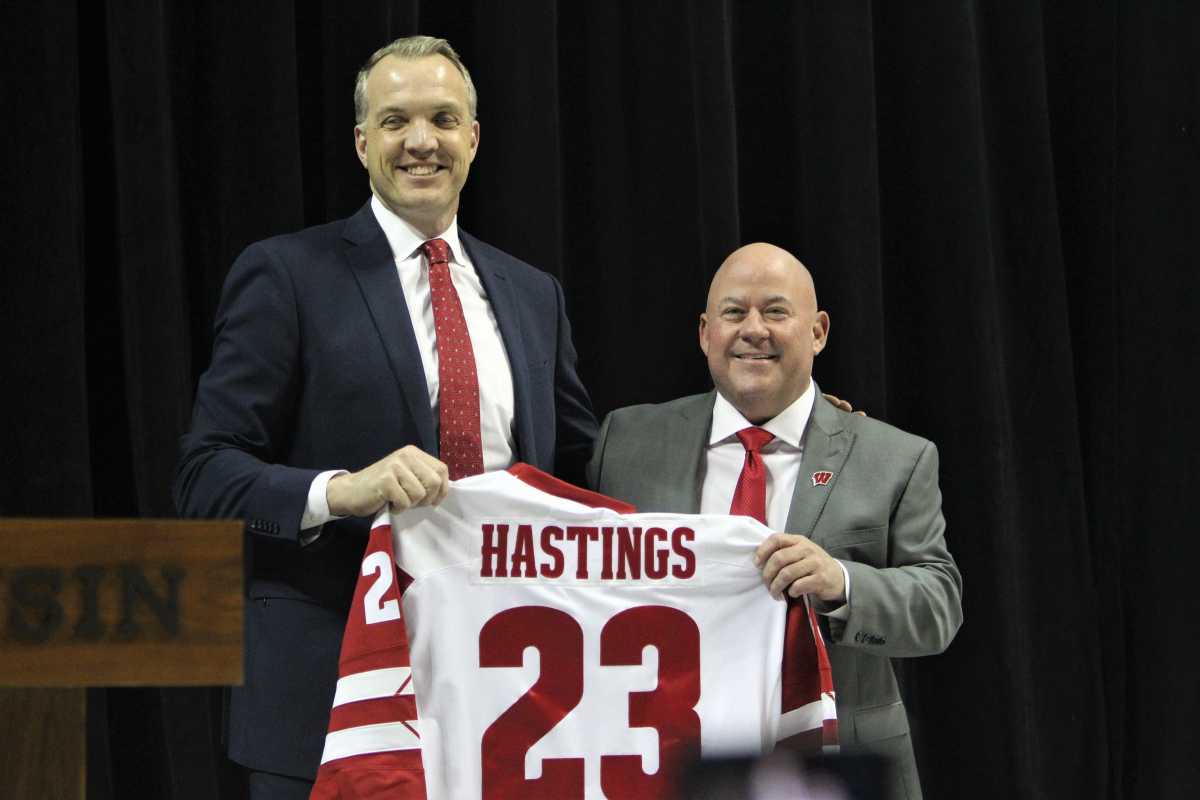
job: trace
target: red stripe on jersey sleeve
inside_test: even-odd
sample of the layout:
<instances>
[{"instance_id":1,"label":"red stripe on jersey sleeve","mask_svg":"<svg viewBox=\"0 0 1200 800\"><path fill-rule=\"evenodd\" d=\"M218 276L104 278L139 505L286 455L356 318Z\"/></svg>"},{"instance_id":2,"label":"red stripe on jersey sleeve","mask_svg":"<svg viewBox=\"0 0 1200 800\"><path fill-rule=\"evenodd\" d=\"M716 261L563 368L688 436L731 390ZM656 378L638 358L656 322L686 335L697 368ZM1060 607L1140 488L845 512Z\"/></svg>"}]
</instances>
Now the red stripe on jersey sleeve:
<instances>
[{"instance_id":1,"label":"red stripe on jersey sleeve","mask_svg":"<svg viewBox=\"0 0 1200 800\"><path fill-rule=\"evenodd\" d=\"M397 695L389 697L376 698L346 704L332 708L328 731L330 733L360 726L402 722L411 722L417 719L415 698L411 695Z\"/></svg>"},{"instance_id":2,"label":"red stripe on jersey sleeve","mask_svg":"<svg viewBox=\"0 0 1200 800\"><path fill-rule=\"evenodd\" d=\"M339 677L381 669L410 666L409 659L409 652L406 646L402 648L394 647L355 655L350 658L345 657L346 647L344 642L343 647L343 655L339 665Z\"/></svg>"},{"instance_id":3,"label":"red stripe on jersey sleeve","mask_svg":"<svg viewBox=\"0 0 1200 800\"><path fill-rule=\"evenodd\" d=\"M390 800L423 800L427 795L419 750L374 753L327 763L319 769L310 800L376 800L381 797Z\"/></svg>"}]
</instances>

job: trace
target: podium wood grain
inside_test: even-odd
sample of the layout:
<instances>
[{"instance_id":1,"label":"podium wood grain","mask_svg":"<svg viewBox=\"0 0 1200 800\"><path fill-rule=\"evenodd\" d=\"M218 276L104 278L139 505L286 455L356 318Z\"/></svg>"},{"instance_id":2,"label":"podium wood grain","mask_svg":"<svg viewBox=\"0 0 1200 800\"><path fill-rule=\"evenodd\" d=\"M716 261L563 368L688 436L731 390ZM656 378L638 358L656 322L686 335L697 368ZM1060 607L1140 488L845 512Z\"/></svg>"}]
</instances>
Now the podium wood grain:
<instances>
[{"instance_id":1,"label":"podium wood grain","mask_svg":"<svg viewBox=\"0 0 1200 800\"><path fill-rule=\"evenodd\" d=\"M85 721L86 699L84 689L0 689L0 780L4 782L0 795L21 800L82 800L85 793Z\"/></svg>"},{"instance_id":2,"label":"podium wood grain","mask_svg":"<svg viewBox=\"0 0 1200 800\"><path fill-rule=\"evenodd\" d=\"M0 686L73 687L135 685L228 685L242 682L243 543L241 522L158 520L9 520L0 523Z\"/></svg>"}]
</instances>

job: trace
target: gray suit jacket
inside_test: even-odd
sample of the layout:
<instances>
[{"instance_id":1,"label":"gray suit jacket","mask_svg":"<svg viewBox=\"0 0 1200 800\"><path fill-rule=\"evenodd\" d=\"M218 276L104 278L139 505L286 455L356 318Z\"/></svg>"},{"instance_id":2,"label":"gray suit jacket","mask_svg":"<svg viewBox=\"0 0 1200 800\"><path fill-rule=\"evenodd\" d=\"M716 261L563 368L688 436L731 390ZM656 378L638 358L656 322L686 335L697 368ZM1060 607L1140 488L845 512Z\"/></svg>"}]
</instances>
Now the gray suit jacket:
<instances>
[{"instance_id":1,"label":"gray suit jacket","mask_svg":"<svg viewBox=\"0 0 1200 800\"><path fill-rule=\"evenodd\" d=\"M842 413L818 395L805 436L802 464L787 522L787 532L806 535L846 565L851 581L849 616L844 620L823 618L837 697L840 741L846 750L875 749L894 759L894 797L916 800L921 794L906 718L890 659L939 653L947 647L961 624L961 575L945 544L936 446L877 420ZM640 511L698 513L706 450L716 392L656 405L635 406L615 411L604 420L588 470L589 484L597 491L635 504ZM826 485L816 485L812 475L825 470L833 474Z\"/></svg>"}]
</instances>

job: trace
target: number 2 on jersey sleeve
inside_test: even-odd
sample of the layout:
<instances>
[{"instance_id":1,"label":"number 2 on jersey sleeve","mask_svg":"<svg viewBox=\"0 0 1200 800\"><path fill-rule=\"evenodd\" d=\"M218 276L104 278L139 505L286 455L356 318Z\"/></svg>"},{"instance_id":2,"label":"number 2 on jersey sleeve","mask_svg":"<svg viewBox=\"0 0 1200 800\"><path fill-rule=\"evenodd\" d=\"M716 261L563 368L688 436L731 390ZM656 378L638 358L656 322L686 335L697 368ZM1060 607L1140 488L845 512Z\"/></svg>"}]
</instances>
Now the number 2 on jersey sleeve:
<instances>
[{"instance_id":1,"label":"number 2 on jersey sleeve","mask_svg":"<svg viewBox=\"0 0 1200 800\"><path fill-rule=\"evenodd\" d=\"M526 780L524 765L527 751L578 705L583 695L583 632L577 621L564 611L542 606L523 606L500 612L483 625L479 638L481 667L522 667L524 648L531 646L539 649L541 670L535 684L487 728L481 741L483 798L565 798L584 796L584 762L582 758L547 758L542 760L542 777ZM600 634L600 666L640 666L645 645L657 648L659 663L656 690L629 693L629 726L655 728L659 741L659 770L653 774L643 772L641 755L601 755L601 785L606 794L613 797L654 797L669 794L671 775L699 748L700 720L694 708L700 697L700 642L698 626L685 612L663 606L641 606L622 611L607 621Z\"/></svg>"},{"instance_id":2,"label":"number 2 on jersey sleeve","mask_svg":"<svg viewBox=\"0 0 1200 800\"><path fill-rule=\"evenodd\" d=\"M401 619L400 603L395 599L382 601L383 596L392 587L395 576L395 568L391 557L387 552L377 551L370 554L363 559L361 570L362 576L367 577L373 574L379 575L365 593L363 605L366 625Z\"/></svg>"}]
</instances>

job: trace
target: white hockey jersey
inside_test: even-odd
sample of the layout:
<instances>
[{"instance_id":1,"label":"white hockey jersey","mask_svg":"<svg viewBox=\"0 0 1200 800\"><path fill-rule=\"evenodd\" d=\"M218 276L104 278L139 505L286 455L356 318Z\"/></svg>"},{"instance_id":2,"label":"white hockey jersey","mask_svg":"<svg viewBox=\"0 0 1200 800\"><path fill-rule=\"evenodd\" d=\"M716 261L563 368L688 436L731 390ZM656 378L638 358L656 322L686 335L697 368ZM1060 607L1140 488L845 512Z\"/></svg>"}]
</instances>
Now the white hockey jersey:
<instances>
[{"instance_id":1,"label":"white hockey jersey","mask_svg":"<svg viewBox=\"0 0 1200 800\"><path fill-rule=\"evenodd\" d=\"M671 797L677 772L697 755L768 753L779 739L813 752L836 744L836 722L828 662L815 618L805 605L772 600L751 557L769 529L752 519L722 515L634 514L626 504L571 486L523 464L455 482L443 504L376 519L344 636L336 695L313 799L390 798Z\"/></svg>"}]
</instances>

